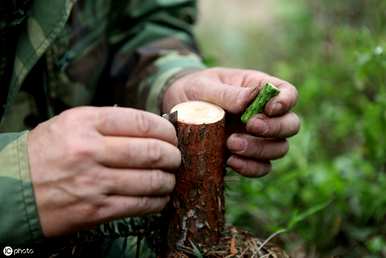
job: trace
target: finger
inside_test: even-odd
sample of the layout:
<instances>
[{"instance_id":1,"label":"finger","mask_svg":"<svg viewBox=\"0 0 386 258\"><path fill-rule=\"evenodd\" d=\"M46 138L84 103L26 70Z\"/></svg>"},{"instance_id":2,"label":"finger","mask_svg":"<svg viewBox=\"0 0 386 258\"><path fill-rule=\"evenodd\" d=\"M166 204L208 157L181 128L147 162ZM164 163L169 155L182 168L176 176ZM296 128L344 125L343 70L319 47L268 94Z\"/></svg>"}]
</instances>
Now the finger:
<instances>
[{"instance_id":1,"label":"finger","mask_svg":"<svg viewBox=\"0 0 386 258\"><path fill-rule=\"evenodd\" d=\"M157 115L147 112L130 108L110 107L103 107L98 109L99 111L98 116L97 129L101 134L109 136L121 136L149 138L156 138L170 143L174 145L177 145L176 131L173 125L165 119Z\"/></svg>"},{"instance_id":2,"label":"finger","mask_svg":"<svg viewBox=\"0 0 386 258\"><path fill-rule=\"evenodd\" d=\"M109 221L115 219L127 217L137 216L141 216L150 213L157 213L161 211L166 205L169 201L170 197L167 196L163 197L131 197L117 196L113 195L109 196L105 199L105 205L99 210L98 215L100 221Z\"/></svg>"},{"instance_id":3,"label":"finger","mask_svg":"<svg viewBox=\"0 0 386 258\"><path fill-rule=\"evenodd\" d=\"M204 79L193 82L195 84L188 88L187 93L188 99L193 100L201 100L210 102L216 104L220 106L226 110L232 113L241 113L256 95L258 90L257 88L251 88L239 87L221 83L215 80L211 79Z\"/></svg>"},{"instance_id":4,"label":"finger","mask_svg":"<svg viewBox=\"0 0 386 258\"><path fill-rule=\"evenodd\" d=\"M102 150L97 155L96 160L100 163L106 166L118 168L147 168L145 169L155 168L171 170L178 168L181 162L181 153L173 144L156 139L124 137L111 137L104 137Z\"/></svg>"},{"instance_id":5,"label":"finger","mask_svg":"<svg viewBox=\"0 0 386 258\"><path fill-rule=\"evenodd\" d=\"M265 113L271 116L277 116L285 113L289 111L296 103L298 96L297 90L293 85L288 82L259 71L249 70L243 70L239 73L243 75L242 86L245 87L256 87L260 90L267 82L271 83L280 89L280 93L270 101L267 104L265 108Z\"/></svg>"},{"instance_id":6,"label":"finger","mask_svg":"<svg viewBox=\"0 0 386 258\"><path fill-rule=\"evenodd\" d=\"M266 82L264 83L269 82L276 86L276 87L280 89L280 93L271 100L267 104L265 108L265 113L271 116L279 116L288 112L295 105L297 101L298 95L297 89L291 84L283 80L270 76L263 80Z\"/></svg>"},{"instance_id":7,"label":"finger","mask_svg":"<svg viewBox=\"0 0 386 258\"><path fill-rule=\"evenodd\" d=\"M130 196L160 196L169 194L173 191L175 184L175 177L173 174L160 170L149 170L127 169L115 169L107 168L99 173L103 173L104 183L103 182L107 194L111 195Z\"/></svg>"},{"instance_id":8,"label":"finger","mask_svg":"<svg viewBox=\"0 0 386 258\"><path fill-rule=\"evenodd\" d=\"M243 176L252 177L260 177L265 175L268 174L271 169L271 163L268 161L259 161L247 159L241 157L236 155L232 155L227 161L227 165Z\"/></svg>"},{"instance_id":9,"label":"finger","mask_svg":"<svg viewBox=\"0 0 386 258\"><path fill-rule=\"evenodd\" d=\"M263 160L270 160L277 159L283 157L287 153L289 148L287 140L280 140L268 139L260 138L245 134L232 134L227 141L227 147L233 154L237 154L239 156L256 159Z\"/></svg>"},{"instance_id":10,"label":"finger","mask_svg":"<svg viewBox=\"0 0 386 258\"><path fill-rule=\"evenodd\" d=\"M263 137L280 138L284 138L289 137L295 135L299 131L300 127L300 122L299 118L296 114L291 112L284 115L280 117L275 117L271 118L263 114L259 114L251 118L248 122L246 126L246 131L256 136Z\"/></svg>"}]
</instances>

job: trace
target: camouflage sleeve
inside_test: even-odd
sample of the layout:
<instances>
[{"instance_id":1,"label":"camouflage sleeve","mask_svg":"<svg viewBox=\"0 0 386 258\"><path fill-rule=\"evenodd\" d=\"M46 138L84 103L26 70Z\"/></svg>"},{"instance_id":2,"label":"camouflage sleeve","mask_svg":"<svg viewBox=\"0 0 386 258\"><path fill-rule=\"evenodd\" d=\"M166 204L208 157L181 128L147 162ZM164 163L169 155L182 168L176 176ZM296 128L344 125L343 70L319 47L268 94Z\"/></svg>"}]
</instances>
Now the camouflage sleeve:
<instances>
[{"instance_id":1,"label":"camouflage sleeve","mask_svg":"<svg viewBox=\"0 0 386 258\"><path fill-rule=\"evenodd\" d=\"M32 1L30 0L2 0L0 3L0 31L13 27L21 23L25 18L27 14L27 11Z\"/></svg>"},{"instance_id":2,"label":"camouflage sleeve","mask_svg":"<svg viewBox=\"0 0 386 258\"><path fill-rule=\"evenodd\" d=\"M2 0L0 3L0 82L4 85L8 85L11 78L12 69L12 65L14 61L14 57L16 49L16 44L17 36L19 29L20 25L26 18L27 14L26 14L31 2L31 0L23 0L25 1L18 0L14 1L10 0ZM7 87L2 86L0 89L0 118L4 111L2 106L5 102L8 91Z\"/></svg>"},{"instance_id":3,"label":"camouflage sleeve","mask_svg":"<svg viewBox=\"0 0 386 258\"><path fill-rule=\"evenodd\" d=\"M20 133L4 133L0 134L0 221L0 246L8 245L17 246L33 243L42 239L42 232L35 203L29 168L27 148L27 132Z\"/></svg>"},{"instance_id":4,"label":"camouflage sleeve","mask_svg":"<svg viewBox=\"0 0 386 258\"><path fill-rule=\"evenodd\" d=\"M110 42L112 49L116 49L112 62L110 73L116 94L117 104L144 109L156 113L160 113L161 99L168 81L178 74L193 70L205 68L197 51L192 32L192 27L196 19L197 1L187 0L148 0L146 1L114 1L112 10Z\"/></svg>"}]
</instances>

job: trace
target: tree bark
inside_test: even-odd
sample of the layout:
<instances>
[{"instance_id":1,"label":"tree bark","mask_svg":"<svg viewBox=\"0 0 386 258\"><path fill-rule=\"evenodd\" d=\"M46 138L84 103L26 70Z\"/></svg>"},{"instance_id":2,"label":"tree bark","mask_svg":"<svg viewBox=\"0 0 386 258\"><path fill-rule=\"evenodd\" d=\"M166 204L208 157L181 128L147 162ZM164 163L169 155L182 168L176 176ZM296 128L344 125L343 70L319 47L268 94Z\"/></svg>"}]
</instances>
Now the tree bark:
<instances>
[{"instance_id":1,"label":"tree bark","mask_svg":"<svg viewBox=\"0 0 386 258\"><path fill-rule=\"evenodd\" d=\"M184 116L184 109L180 110L176 106L177 116L176 128L178 139L178 146L182 154L182 163L176 175L176 186L169 205L165 213L165 220L167 227L163 234L164 240L168 242L164 251L162 257L186 257L181 253L193 253L196 248L200 249L218 244L224 226L224 173L225 163L224 159L225 141L225 123L224 118L225 112L218 107L207 103L202 102L205 108L211 109L195 115L204 115L215 112L218 119L217 121L207 121L207 118L192 117L189 123L189 117ZM194 112L188 115L194 115Z\"/></svg>"},{"instance_id":2,"label":"tree bark","mask_svg":"<svg viewBox=\"0 0 386 258\"><path fill-rule=\"evenodd\" d=\"M179 104L172 109L169 119L176 125L178 140L178 146L182 154L182 163L176 174L176 186L168 206L163 213L165 222L161 231L161 240L158 258L183 258L198 257L215 258L238 257L243 258L256 257L279 258L289 258L281 249L255 237L251 234L241 229L231 226L224 228L224 184L226 137L224 116L225 112L219 107L205 102L193 101ZM248 113L256 112L256 106L262 105L261 102L267 102L270 97L265 97L254 105L253 110Z\"/></svg>"}]
</instances>

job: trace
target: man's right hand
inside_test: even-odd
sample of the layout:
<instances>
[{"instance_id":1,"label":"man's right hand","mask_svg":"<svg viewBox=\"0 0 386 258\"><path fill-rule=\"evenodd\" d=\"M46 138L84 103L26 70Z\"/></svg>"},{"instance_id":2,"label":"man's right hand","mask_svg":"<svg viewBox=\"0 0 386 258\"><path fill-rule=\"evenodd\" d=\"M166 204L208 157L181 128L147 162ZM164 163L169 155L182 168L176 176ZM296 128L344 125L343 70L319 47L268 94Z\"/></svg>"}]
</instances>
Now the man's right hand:
<instances>
[{"instance_id":1,"label":"man's right hand","mask_svg":"<svg viewBox=\"0 0 386 258\"><path fill-rule=\"evenodd\" d=\"M32 179L40 220L44 234L48 237L58 236L94 226L100 223L122 217L142 215L147 213L158 212L165 206L175 185L175 177L171 172L180 166L181 155L176 146L177 142L175 129L168 121L154 114L142 111L126 108L112 107L82 107L69 110L41 124L30 132L28 138L28 149Z\"/></svg>"}]
</instances>

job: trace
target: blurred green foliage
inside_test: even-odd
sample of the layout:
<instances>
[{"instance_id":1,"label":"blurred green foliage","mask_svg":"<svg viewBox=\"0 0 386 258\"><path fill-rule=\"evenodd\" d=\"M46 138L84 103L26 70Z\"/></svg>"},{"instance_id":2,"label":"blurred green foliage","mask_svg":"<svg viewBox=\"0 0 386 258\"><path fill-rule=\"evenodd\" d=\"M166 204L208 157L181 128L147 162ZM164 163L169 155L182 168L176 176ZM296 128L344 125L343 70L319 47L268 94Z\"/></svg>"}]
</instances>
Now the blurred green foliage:
<instances>
[{"instance_id":1,"label":"blurred green foliage","mask_svg":"<svg viewBox=\"0 0 386 258\"><path fill-rule=\"evenodd\" d=\"M229 65L262 70L292 82L299 89L299 101L295 110L302 119L302 128L299 134L290 141L291 150L285 159L274 162L274 171L267 177L254 180L229 176L228 181L228 222L247 228L262 238L266 238L277 230L291 226L290 230L277 238L294 257L386 257L386 0L277 0L265 12L272 12L272 19L263 26L250 23L234 28L207 25L199 27L199 39L208 62L213 65Z\"/></svg>"}]
</instances>

